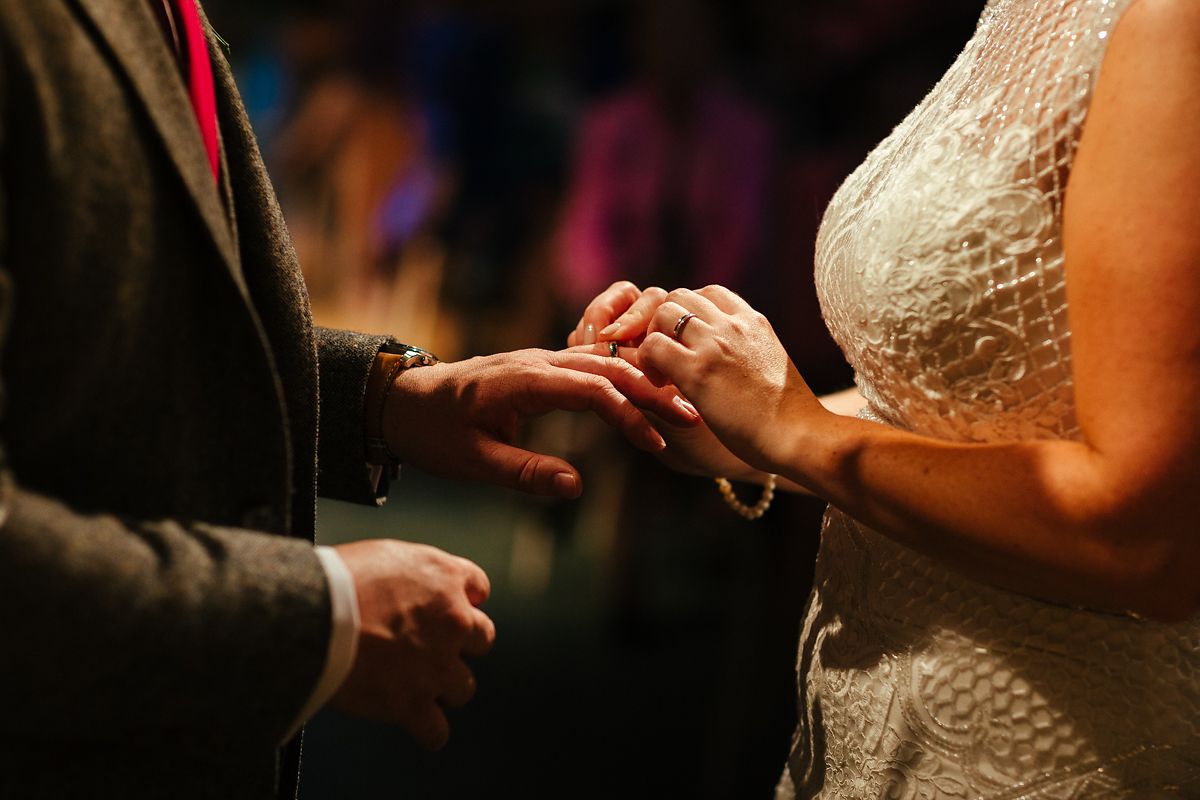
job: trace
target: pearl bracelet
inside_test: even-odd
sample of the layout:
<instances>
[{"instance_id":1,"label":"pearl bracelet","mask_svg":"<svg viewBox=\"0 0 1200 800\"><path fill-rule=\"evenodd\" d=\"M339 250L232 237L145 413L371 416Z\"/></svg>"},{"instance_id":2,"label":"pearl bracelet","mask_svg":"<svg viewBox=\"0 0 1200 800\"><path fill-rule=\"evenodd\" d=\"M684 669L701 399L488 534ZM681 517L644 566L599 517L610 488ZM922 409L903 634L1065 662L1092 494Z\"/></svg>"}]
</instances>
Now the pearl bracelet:
<instances>
[{"instance_id":1,"label":"pearl bracelet","mask_svg":"<svg viewBox=\"0 0 1200 800\"><path fill-rule=\"evenodd\" d=\"M763 516L773 501L777 482L777 475L770 474L764 486L761 497L754 506L748 506L739 501L729 480L723 477L716 477L715 481L722 496L729 507L741 516L748 520L756 520Z\"/></svg>"}]
</instances>

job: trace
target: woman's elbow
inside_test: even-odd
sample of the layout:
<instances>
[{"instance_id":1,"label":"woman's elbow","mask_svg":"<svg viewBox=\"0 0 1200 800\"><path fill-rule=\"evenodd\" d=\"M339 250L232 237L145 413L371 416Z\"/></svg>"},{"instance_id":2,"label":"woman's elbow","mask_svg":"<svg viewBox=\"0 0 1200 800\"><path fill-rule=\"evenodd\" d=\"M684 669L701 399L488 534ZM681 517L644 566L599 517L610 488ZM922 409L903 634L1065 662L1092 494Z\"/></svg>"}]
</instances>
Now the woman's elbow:
<instances>
[{"instance_id":1,"label":"woman's elbow","mask_svg":"<svg viewBox=\"0 0 1200 800\"><path fill-rule=\"evenodd\" d=\"M1133 541L1122 539L1115 542L1108 536L1107 559L1115 599L1119 598L1122 609L1151 620L1167 623L1187 621L1200 612L1200 550L1194 536L1171 526L1147 526L1132 530Z\"/></svg>"}]
</instances>

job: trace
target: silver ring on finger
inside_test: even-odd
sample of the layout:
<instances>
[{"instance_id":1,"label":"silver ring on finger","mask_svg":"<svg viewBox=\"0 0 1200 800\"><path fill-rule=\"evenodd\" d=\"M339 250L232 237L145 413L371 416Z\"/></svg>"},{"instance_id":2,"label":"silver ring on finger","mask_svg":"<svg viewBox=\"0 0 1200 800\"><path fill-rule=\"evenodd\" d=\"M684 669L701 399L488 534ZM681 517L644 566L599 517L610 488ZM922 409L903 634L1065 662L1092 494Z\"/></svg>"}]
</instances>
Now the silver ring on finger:
<instances>
[{"instance_id":1,"label":"silver ring on finger","mask_svg":"<svg viewBox=\"0 0 1200 800\"><path fill-rule=\"evenodd\" d=\"M671 337L678 341L687 325L691 319L697 316L695 313L688 312L681 316L675 324Z\"/></svg>"},{"instance_id":2,"label":"silver ring on finger","mask_svg":"<svg viewBox=\"0 0 1200 800\"><path fill-rule=\"evenodd\" d=\"M610 356L614 358L619 357L619 346L618 342L614 340L608 343L609 351Z\"/></svg>"}]
</instances>

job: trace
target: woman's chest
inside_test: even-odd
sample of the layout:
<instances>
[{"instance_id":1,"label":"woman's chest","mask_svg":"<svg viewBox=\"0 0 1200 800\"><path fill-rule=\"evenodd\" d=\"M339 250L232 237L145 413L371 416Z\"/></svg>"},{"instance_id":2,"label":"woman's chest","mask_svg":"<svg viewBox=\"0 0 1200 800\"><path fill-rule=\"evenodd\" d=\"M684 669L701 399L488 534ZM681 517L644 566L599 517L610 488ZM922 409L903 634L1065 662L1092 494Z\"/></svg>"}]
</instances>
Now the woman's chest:
<instances>
[{"instance_id":1,"label":"woman's chest","mask_svg":"<svg viewBox=\"0 0 1200 800\"><path fill-rule=\"evenodd\" d=\"M976 35L937 87L846 181L828 208L818 241L816 279L827 323L858 374L859 385L882 417L905 427L946 438L980 440L1073 435L1069 342L1061 222L1066 183L1083 124L1103 38L1090 20L1106 4L1084 0L1066 5L1010 0L990 5Z\"/></svg>"}]
</instances>

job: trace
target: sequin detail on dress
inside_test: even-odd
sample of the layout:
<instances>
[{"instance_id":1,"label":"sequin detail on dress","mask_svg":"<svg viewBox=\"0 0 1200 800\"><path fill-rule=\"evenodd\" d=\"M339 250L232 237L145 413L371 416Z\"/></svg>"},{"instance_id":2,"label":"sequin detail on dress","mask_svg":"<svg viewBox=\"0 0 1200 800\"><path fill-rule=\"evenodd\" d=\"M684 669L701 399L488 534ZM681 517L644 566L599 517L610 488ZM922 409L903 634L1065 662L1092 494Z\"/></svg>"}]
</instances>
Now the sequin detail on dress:
<instances>
[{"instance_id":1,"label":"sequin detail on dress","mask_svg":"<svg viewBox=\"0 0 1200 800\"><path fill-rule=\"evenodd\" d=\"M853 367L871 418L932 437L977 442L1076 437L1061 232L1064 191L1108 38L1130 0L991 0L966 48L939 84L846 181L827 209L817 245L816 276L824 316ZM1050 798L1155 798L1200 796L1200 621L1169 625L1054 605L973 582L831 510L827 515L799 659L801 719L779 798L911 798L915 800Z\"/></svg>"}]
</instances>

